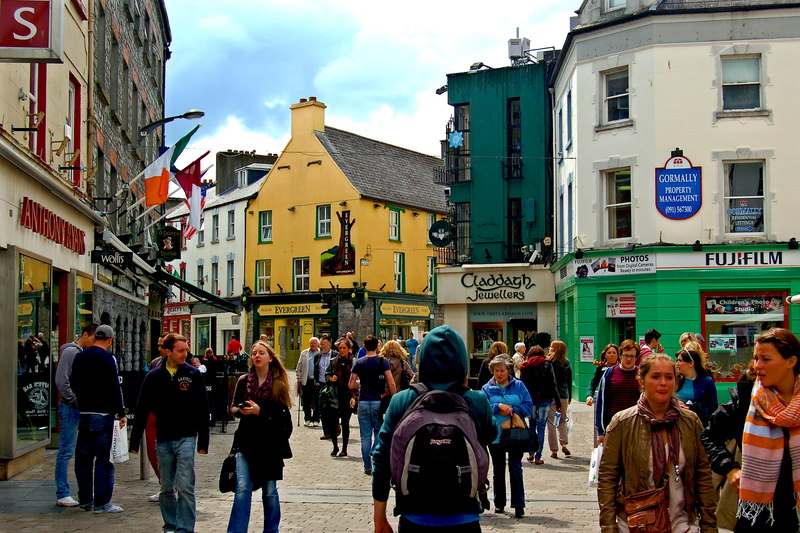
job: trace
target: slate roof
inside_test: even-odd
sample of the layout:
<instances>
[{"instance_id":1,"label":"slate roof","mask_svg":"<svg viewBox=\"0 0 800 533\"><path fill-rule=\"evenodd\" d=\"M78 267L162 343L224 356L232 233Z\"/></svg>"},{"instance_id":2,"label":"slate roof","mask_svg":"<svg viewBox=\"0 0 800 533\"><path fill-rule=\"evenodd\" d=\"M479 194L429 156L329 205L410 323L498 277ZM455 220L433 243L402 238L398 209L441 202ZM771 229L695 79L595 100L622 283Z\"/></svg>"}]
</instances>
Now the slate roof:
<instances>
[{"instance_id":1,"label":"slate roof","mask_svg":"<svg viewBox=\"0 0 800 533\"><path fill-rule=\"evenodd\" d=\"M433 183L434 168L444 166L441 159L326 126L324 132L316 131L314 133L345 175L363 197L385 203L439 213L446 213L447 207L444 192L445 187Z\"/></svg>"},{"instance_id":2,"label":"slate roof","mask_svg":"<svg viewBox=\"0 0 800 533\"><path fill-rule=\"evenodd\" d=\"M244 187L232 189L221 195L216 195L216 187L209 188L206 193L206 200L204 212L208 210L244 199L256 197L262 184L266 178L265 176ZM185 203L181 203L166 214L166 219L171 220L188 215L189 209Z\"/></svg>"}]
</instances>

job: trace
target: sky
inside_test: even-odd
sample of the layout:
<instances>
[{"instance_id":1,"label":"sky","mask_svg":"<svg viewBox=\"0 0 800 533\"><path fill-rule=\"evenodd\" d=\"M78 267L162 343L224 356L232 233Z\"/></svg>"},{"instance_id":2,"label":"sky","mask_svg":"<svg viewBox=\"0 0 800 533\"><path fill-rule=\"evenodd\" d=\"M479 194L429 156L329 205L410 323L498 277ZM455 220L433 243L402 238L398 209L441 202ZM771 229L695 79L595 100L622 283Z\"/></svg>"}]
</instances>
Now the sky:
<instances>
[{"instance_id":1,"label":"sky","mask_svg":"<svg viewBox=\"0 0 800 533\"><path fill-rule=\"evenodd\" d=\"M517 36L530 38L531 48L550 47L561 48L569 28L569 18L580 5L580 0L464 0L457 2L410 0L395 3L349 0L165 0L172 34L166 81L166 116L179 115L192 108L205 111L201 127L177 163L184 166L207 150L212 152L202 166L212 165L214 152L230 149L280 154L289 139L290 105L313 95L327 106L325 124L437 157L451 111L446 95L435 95L435 90L445 84L447 73L464 72L478 60L492 67L509 66L507 40ZM165 126L168 146L195 126L195 121L177 120Z\"/></svg>"}]
</instances>

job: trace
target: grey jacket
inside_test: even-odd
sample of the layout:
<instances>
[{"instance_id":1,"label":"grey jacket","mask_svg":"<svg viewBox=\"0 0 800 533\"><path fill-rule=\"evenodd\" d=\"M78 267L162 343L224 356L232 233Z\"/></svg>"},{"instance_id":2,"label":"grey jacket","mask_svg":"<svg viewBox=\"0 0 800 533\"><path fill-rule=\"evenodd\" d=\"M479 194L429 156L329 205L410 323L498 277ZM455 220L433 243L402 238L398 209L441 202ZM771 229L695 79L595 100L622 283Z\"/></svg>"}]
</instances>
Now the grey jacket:
<instances>
[{"instance_id":1,"label":"grey jacket","mask_svg":"<svg viewBox=\"0 0 800 533\"><path fill-rule=\"evenodd\" d=\"M298 359L296 370L296 376L298 381L300 381L304 386L306 382L309 370L309 365L313 363L313 359L309 357L310 353L310 349L304 349L301 353ZM318 351L313 353L318 353Z\"/></svg>"},{"instance_id":2,"label":"grey jacket","mask_svg":"<svg viewBox=\"0 0 800 533\"><path fill-rule=\"evenodd\" d=\"M83 350L75 341L65 344L60 347L59 354L60 354L55 376L55 382L61 397L61 401L72 407L77 408L76 398L70 384L70 378L72 371L72 367L75 356Z\"/></svg>"}]
</instances>

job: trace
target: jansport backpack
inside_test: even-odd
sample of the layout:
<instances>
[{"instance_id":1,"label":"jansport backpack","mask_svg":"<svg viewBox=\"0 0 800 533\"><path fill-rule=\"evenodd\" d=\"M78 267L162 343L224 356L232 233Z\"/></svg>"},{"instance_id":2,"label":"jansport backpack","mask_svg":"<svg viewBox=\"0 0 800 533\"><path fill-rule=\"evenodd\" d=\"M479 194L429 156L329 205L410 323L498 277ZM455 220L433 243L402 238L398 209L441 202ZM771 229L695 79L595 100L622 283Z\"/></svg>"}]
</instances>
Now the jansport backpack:
<instances>
[{"instance_id":1,"label":"jansport backpack","mask_svg":"<svg viewBox=\"0 0 800 533\"><path fill-rule=\"evenodd\" d=\"M415 384L411 386L418 394L397 425L391 443L390 462L393 485L397 495L395 514L409 513L443 515L466 512L473 508L479 491L484 490L487 485L489 460L486 449L479 442L475 423L465 399L459 394L442 390L429 390L425 384Z\"/></svg>"}]
</instances>

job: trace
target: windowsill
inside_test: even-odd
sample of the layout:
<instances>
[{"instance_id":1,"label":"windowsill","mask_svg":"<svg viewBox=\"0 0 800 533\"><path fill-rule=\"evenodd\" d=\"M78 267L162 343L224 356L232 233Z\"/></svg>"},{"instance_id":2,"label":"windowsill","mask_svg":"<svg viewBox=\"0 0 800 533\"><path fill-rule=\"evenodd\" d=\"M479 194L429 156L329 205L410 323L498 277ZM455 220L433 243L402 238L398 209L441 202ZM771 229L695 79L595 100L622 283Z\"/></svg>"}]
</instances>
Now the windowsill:
<instances>
[{"instance_id":1,"label":"windowsill","mask_svg":"<svg viewBox=\"0 0 800 533\"><path fill-rule=\"evenodd\" d=\"M714 114L717 119L735 118L740 118L753 117L757 118L764 117L771 117L771 111L767 109L751 109L749 110L726 110L718 111Z\"/></svg>"},{"instance_id":2,"label":"windowsill","mask_svg":"<svg viewBox=\"0 0 800 533\"><path fill-rule=\"evenodd\" d=\"M596 125L594 129L595 132L601 132L623 128L632 127L634 123L632 119L625 119L627 120L622 120L604 124Z\"/></svg>"},{"instance_id":3,"label":"windowsill","mask_svg":"<svg viewBox=\"0 0 800 533\"><path fill-rule=\"evenodd\" d=\"M213 239L209 242L212 244L216 244L219 243L219 239Z\"/></svg>"},{"instance_id":4,"label":"windowsill","mask_svg":"<svg viewBox=\"0 0 800 533\"><path fill-rule=\"evenodd\" d=\"M262 244L272 244L273 241L259 241L258 243L259 245Z\"/></svg>"},{"instance_id":5,"label":"windowsill","mask_svg":"<svg viewBox=\"0 0 800 533\"><path fill-rule=\"evenodd\" d=\"M231 241L231 240L235 240L235 236L228 236L226 239L226 240Z\"/></svg>"},{"instance_id":6,"label":"windowsill","mask_svg":"<svg viewBox=\"0 0 800 533\"><path fill-rule=\"evenodd\" d=\"M329 235L327 236L317 236L316 235L315 240L321 240L330 239L333 237Z\"/></svg>"},{"instance_id":7,"label":"windowsill","mask_svg":"<svg viewBox=\"0 0 800 533\"><path fill-rule=\"evenodd\" d=\"M199 247L203 247L206 245L203 243L198 242L196 246L199 248Z\"/></svg>"}]
</instances>

